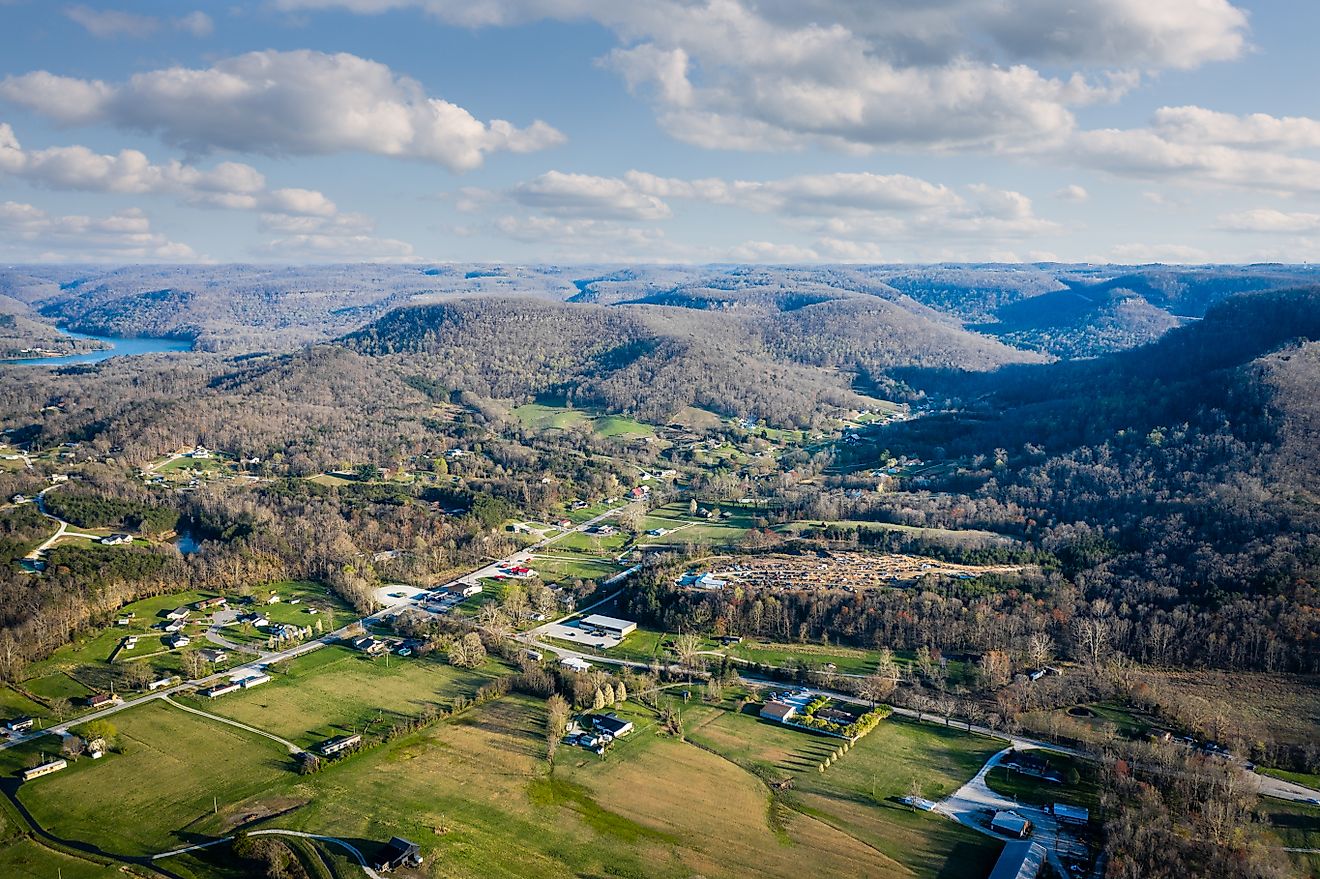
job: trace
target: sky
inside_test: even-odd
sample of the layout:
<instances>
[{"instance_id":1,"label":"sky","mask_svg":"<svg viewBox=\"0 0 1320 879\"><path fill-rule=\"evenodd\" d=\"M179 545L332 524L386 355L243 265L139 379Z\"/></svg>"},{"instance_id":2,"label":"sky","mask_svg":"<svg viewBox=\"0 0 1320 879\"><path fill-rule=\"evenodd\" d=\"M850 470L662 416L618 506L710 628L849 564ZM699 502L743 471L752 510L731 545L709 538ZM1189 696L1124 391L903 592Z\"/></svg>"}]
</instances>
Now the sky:
<instances>
[{"instance_id":1,"label":"sky","mask_svg":"<svg viewBox=\"0 0 1320 879\"><path fill-rule=\"evenodd\" d=\"M327 262L368 261L561 263L1232 262L1304 262L1320 256L1320 56L1311 45L1320 29L1320 4L1309 0L267 0L71 3L54 0L0 0L0 262Z\"/></svg>"}]
</instances>

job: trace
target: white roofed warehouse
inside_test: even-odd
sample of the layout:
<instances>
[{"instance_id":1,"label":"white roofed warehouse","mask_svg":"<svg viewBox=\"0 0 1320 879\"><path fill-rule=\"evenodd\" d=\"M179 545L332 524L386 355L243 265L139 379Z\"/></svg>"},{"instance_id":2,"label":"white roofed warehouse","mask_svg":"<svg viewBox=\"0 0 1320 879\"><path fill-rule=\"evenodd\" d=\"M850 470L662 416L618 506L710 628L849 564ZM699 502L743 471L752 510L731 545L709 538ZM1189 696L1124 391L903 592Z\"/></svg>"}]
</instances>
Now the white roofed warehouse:
<instances>
[{"instance_id":1,"label":"white roofed warehouse","mask_svg":"<svg viewBox=\"0 0 1320 879\"><path fill-rule=\"evenodd\" d=\"M580 620L578 625L583 628L599 630L607 634L621 638L636 630L638 624L634 622L592 613Z\"/></svg>"}]
</instances>

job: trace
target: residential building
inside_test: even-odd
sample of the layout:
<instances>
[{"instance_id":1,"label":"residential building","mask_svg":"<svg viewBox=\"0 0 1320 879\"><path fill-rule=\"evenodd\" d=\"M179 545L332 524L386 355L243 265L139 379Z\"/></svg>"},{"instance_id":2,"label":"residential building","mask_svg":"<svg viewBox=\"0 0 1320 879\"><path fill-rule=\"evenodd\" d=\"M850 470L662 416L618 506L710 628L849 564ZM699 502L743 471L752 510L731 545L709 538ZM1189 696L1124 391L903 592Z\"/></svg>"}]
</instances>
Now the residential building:
<instances>
[{"instance_id":1,"label":"residential building","mask_svg":"<svg viewBox=\"0 0 1320 879\"><path fill-rule=\"evenodd\" d=\"M240 684L231 681L221 684L214 685L199 691L199 695L205 696L213 699L240 689Z\"/></svg>"},{"instance_id":2,"label":"residential building","mask_svg":"<svg viewBox=\"0 0 1320 879\"><path fill-rule=\"evenodd\" d=\"M35 722L35 718L28 716L21 716L5 721L4 725L7 730L11 732L24 732L33 729Z\"/></svg>"},{"instance_id":3,"label":"residential building","mask_svg":"<svg viewBox=\"0 0 1320 879\"><path fill-rule=\"evenodd\" d=\"M180 632L176 632L163 639L164 643L171 649L177 649L188 645L191 641L190 637Z\"/></svg>"},{"instance_id":4,"label":"residential building","mask_svg":"<svg viewBox=\"0 0 1320 879\"><path fill-rule=\"evenodd\" d=\"M67 767L67 761L63 759L56 759L47 762L35 767L23 770L21 777L25 782L63 769Z\"/></svg>"},{"instance_id":5,"label":"residential building","mask_svg":"<svg viewBox=\"0 0 1320 879\"><path fill-rule=\"evenodd\" d=\"M318 748L321 755L327 757L335 755L360 745L362 738L360 734L336 736L323 742Z\"/></svg>"},{"instance_id":6,"label":"residential building","mask_svg":"<svg viewBox=\"0 0 1320 879\"><path fill-rule=\"evenodd\" d=\"M579 672L583 672L588 670L592 667L590 663L576 656L571 656L560 659L560 665L573 671Z\"/></svg>"},{"instance_id":7,"label":"residential building","mask_svg":"<svg viewBox=\"0 0 1320 879\"><path fill-rule=\"evenodd\" d=\"M769 701L760 709L760 718L782 723L795 715L797 711L796 707L790 704L778 701Z\"/></svg>"},{"instance_id":8,"label":"residential building","mask_svg":"<svg viewBox=\"0 0 1320 879\"><path fill-rule=\"evenodd\" d=\"M607 734L614 738L619 738L627 735L634 730L634 724L619 717L614 713L599 715L589 715L588 720L598 732Z\"/></svg>"},{"instance_id":9,"label":"residential building","mask_svg":"<svg viewBox=\"0 0 1320 879\"><path fill-rule=\"evenodd\" d=\"M270 675L262 673L243 678L241 682L242 687L246 689L252 688L271 681L272 679Z\"/></svg>"},{"instance_id":10,"label":"residential building","mask_svg":"<svg viewBox=\"0 0 1320 879\"><path fill-rule=\"evenodd\" d=\"M419 844L397 837L393 837L386 848L379 856L375 869L380 872L388 872L400 866L420 867L423 862Z\"/></svg>"}]
</instances>

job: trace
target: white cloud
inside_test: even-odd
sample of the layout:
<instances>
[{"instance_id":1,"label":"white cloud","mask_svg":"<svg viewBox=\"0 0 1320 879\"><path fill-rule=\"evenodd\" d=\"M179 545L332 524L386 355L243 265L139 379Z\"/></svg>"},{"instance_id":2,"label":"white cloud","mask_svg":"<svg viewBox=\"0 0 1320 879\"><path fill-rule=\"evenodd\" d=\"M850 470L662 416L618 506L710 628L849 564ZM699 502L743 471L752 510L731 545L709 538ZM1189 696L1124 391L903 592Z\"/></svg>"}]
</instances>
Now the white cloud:
<instances>
[{"instance_id":1,"label":"white cloud","mask_svg":"<svg viewBox=\"0 0 1320 879\"><path fill-rule=\"evenodd\" d=\"M8 201L0 204L0 244L7 259L92 259L138 261L194 261L199 257L190 246L170 240L162 234L152 231L149 219L139 209L124 210L101 218L82 215L52 215L30 204Z\"/></svg>"},{"instance_id":2,"label":"white cloud","mask_svg":"<svg viewBox=\"0 0 1320 879\"><path fill-rule=\"evenodd\" d=\"M1017 149L1062 139L1074 126L1072 106L1118 97L1138 81L1137 70L1184 69L1240 56L1246 45L1247 14L1227 0L948 0L921 3L907 0L655 0L643 3L591 0L277 0L284 9L340 8L367 14L417 7L446 22L470 26L511 25L544 18L593 20L616 32L620 44L605 60L634 90L652 99L661 122L675 137L710 148L783 149L818 143L849 150L881 148ZM1058 77L1040 73L1045 64L1068 71Z\"/></svg>"},{"instance_id":3,"label":"white cloud","mask_svg":"<svg viewBox=\"0 0 1320 879\"><path fill-rule=\"evenodd\" d=\"M62 77L41 70L0 80L0 97L65 123L105 123L123 128L155 132L168 143L196 151L221 149L268 154L315 154L361 152L435 162L458 172L478 167L489 152L529 152L562 143L564 136L541 120L521 129L504 120L480 121L460 106L428 95L418 81L394 74L386 65L345 53L328 54L307 50L284 52L269 50L227 58L204 70L175 67L136 74L120 85Z\"/></svg>"},{"instance_id":4,"label":"white cloud","mask_svg":"<svg viewBox=\"0 0 1320 879\"><path fill-rule=\"evenodd\" d=\"M269 190L264 175L248 164L224 161L207 170L173 160L162 164L154 163L139 150L123 150L113 155L101 154L80 145L50 147L36 150L24 150L9 124L0 123L0 173L11 175L50 189L107 193L174 195L187 204L238 210L260 210L329 215L335 212L335 204L318 191L297 188Z\"/></svg>"},{"instance_id":5,"label":"white cloud","mask_svg":"<svg viewBox=\"0 0 1320 879\"><path fill-rule=\"evenodd\" d=\"M1320 192L1320 161L1284 153L1241 148L1217 144L1178 142L1150 129L1119 130L1105 129L1077 133L1058 154L1060 159L1121 176L1154 181L1225 186L1288 193L1301 191Z\"/></svg>"},{"instance_id":6,"label":"white cloud","mask_svg":"<svg viewBox=\"0 0 1320 879\"><path fill-rule=\"evenodd\" d=\"M162 21L157 17L126 12L121 10L97 9L84 5L76 5L65 8L65 15L95 37L106 39L121 37L144 38L154 34L162 26ZM198 37L210 36L214 29L214 24L209 15L201 11L195 11L170 20L169 24L176 30Z\"/></svg>"},{"instance_id":7,"label":"white cloud","mask_svg":"<svg viewBox=\"0 0 1320 879\"><path fill-rule=\"evenodd\" d=\"M1219 112L1196 106L1162 107L1154 113L1153 126L1164 137L1176 142L1191 144L1206 144L1264 148L1292 151L1320 147L1320 120L1303 117L1276 117L1266 114L1237 115Z\"/></svg>"},{"instance_id":8,"label":"white cloud","mask_svg":"<svg viewBox=\"0 0 1320 879\"><path fill-rule=\"evenodd\" d=\"M1083 202L1089 199L1089 192L1083 187L1077 184L1071 184L1058 190L1054 194L1055 198L1064 201L1079 202Z\"/></svg>"},{"instance_id":9,"label":"white cloud","mask_svg":"<svg viewBox=\"0 0 1320 879\"><path fill-rule=\"evenodd\" d=\"M1274 209L1252 209L1244 212L1220 215L1217 226L1221 229L1233 232L1259 233L1272 235L1285 234L1299 234L1320 232L1320 214L1307 212L1285 212Z\"/></svg>"},{"instance_id":10,"label":"white cloud","mask_svg":"<svg viewBox=\"0 0 1320 879\"><path fill-rule=\"evenodd\" d=\"M580 174L569 174L552 170L531 181L517 185L511 190L512 197L521 204L560 216L580 216L602 218L652 220L666 218L672 215L669 207L656 196L642 192L620 179Z\"/></svg>"},{"instance_id":11,"label":"white cloud","mask_svg":"<svg viewBox=\"0 0 1320 879\"><path fill-rule=\"evenodd\" d=\"M85 5L76 5L65 8L65 15L94 36L105 39L124 36L141 38L150 35L159 27L159 21L154 17L140 15L118 10L97 10Z\"/></svg>"},{"instance_id":12,"label":"white cloud","mask_svg":"<svg viewBox=\"0 0 1320 879\"><path fill-rule=\"evenodd\" d=\"M214 32L214 23L210 16L199 10L187 14L174 20L175 28L200 38L208 36Z\"/></svg>"}]
</instances>

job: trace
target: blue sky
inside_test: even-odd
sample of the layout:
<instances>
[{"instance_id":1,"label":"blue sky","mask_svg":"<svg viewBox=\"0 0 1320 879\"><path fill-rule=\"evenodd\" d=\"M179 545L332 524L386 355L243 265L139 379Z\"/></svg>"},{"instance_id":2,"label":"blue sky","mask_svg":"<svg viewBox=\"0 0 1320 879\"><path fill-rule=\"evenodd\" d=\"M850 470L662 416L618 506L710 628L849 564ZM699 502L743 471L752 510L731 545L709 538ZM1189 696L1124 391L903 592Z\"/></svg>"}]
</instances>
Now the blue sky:
<instances>
[{"instance_id":1,"label":"blue sky","mask_svg":"<svg viewBox=\"0 0 1320 879\"><path fill-rule=\"evenodd\" d=\"M1169 262L1308 261L1320 246L1320 63L1307 43L1320 28L1320 4L1283 0L652 0L265 0L229 3L0 1L0 260L196 261L867 262L982 260Z\"/></svg>"}]
</instances>

